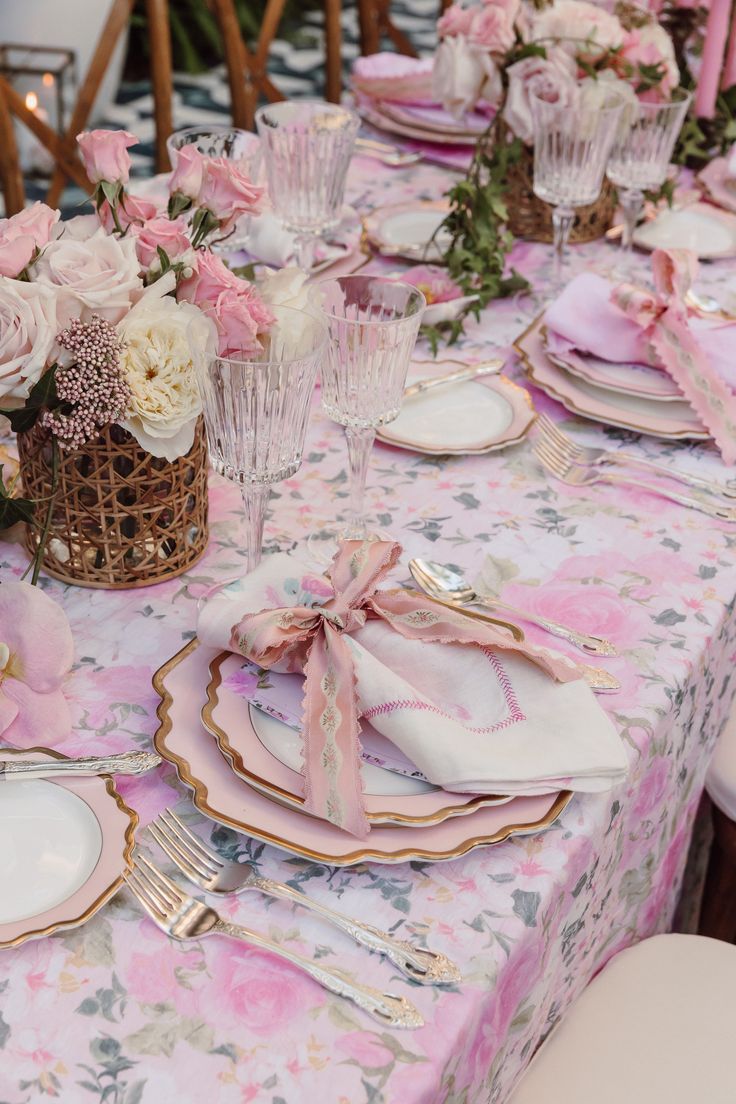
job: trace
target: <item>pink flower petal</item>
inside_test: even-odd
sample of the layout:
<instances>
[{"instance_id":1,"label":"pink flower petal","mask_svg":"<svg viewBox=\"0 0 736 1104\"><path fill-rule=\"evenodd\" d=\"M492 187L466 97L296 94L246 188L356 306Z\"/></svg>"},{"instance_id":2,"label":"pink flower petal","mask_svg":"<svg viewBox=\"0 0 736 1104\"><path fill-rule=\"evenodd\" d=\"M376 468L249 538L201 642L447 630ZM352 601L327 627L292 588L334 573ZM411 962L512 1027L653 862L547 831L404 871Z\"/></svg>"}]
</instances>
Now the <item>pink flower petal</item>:
<instances>
[{"instance_id":1,"label":"pink flower petal","mask_svg":"<svg viewBox=\"0 0 736 1104\"><path fill-rule=\"evenodd\" d=\"M20 581L10 580L0 585L0 641L9 647L11 655L8 673L40 693L58 690L73 661L74 652L72 635L66 615L59 605L37 587Z\"/></svg>"},{"instance_id":2,"label":"pink flower petal","mask_svg":"<svg viewBox=\"0 0 736 1104\"><path fill-rule=\"evenodd\" d=\"M54 746L68 736L71 730L71 720L68 703L62 692L58 690L48 693L38 693L25 684L12 679L6 679L3 683L3 695L17 705L17 716L2 733L3 741L17 747Z\"/></svg>"}]
</instances>

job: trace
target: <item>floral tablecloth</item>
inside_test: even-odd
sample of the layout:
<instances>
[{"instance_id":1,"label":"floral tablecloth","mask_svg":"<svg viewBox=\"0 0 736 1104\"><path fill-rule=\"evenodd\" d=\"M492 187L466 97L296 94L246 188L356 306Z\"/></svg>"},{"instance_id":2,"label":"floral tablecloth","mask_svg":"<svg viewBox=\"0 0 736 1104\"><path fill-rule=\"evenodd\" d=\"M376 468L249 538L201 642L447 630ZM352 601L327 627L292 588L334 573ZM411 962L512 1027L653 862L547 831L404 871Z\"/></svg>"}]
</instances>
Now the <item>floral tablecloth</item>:
<instances>
[{"instance_id":1,"label":"floral tablecloth","mask_svg":"<svg viewBox=\"0 0 736 1104\"><path fill-rule=\"evenodd\" d=\"M631 762L628 782L613 793L574 799L554 828L444 863L331 869L306 863L210 825L218 844L337 907L392 931L423 937L459 962L465 981L451 992L420 988L395 976L390 965L288 905L250 894L230 906L230 914L295 949L411 996L426 1017L426 1027L414 1032L387 1031L270 957L215 938L193 946L168 942L124 891L85 927L0 953L0 1103L17 1104L57 1097L66 1103L167 1104L214 1100L221 1104L472 1104L505 1099L539 1042L599 968L624 946L669 927L707 762L733 696L731 672L736 654L734 530L647 494L610 487L574 490L546 480L525 445L481 458L426 458L377 444L369 477L368 508L407 551L458 564L472 577L487 561L507 601L615 639L623 655L605 664L622 679L622 693L601 699L621 730ZM197 600L211 583L245 569L237 491L212 478L212 542L204 560L187 576L147 590L105 593L42 582L70 615L78 658L69 686L76 724L64 752L104 752L149 744L156 725L152 672L194 634ZM346 454L341 432L315 410L302 469L274 490L266 537L269 548L288 548L346 505ZM427 166L402 174L356 159L350 197L364 206L441 193L448 177ZM469 351L504 350L540 307L532 296L492 306L463 342ZM191 809L171 767L119 785L145 824L168 803ZM723 476L717 454L701 446L664 446L649 440L633 446ZM513 261L543 292L549 272L547 246L518 244ZM603 243L574 250L572 269L615 266L616 248ZM0 545L0 572L19 576L26 562L20 545ZM725 291L734 266L712 265L704 285ZM534 391L537 407L571 420L557 405ZM603 440L604 430L575 420L590 441ZM401 264L382 261L376 267L395 272ZM609 431L611 444L627 435Z\"/></svg>"}]
</instances>

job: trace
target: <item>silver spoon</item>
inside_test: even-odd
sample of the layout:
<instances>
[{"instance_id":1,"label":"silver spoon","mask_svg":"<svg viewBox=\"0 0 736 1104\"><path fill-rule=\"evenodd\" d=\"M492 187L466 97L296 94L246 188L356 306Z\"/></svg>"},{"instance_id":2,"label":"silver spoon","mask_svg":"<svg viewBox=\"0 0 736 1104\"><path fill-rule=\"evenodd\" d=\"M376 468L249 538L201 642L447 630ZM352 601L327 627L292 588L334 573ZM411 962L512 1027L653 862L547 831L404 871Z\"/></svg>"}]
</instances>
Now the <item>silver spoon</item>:
<instances>
[{"instance_id":1,"label":"silver spoon","mask_svg":"<svg viewBox=\"0 0 736 1104\"><path fill-rule=\"evenodd\" d=\"M480 605L493 609L506 610L556 636L566 640L580 649L591 654L602 656L614 656L618 654L613 644L604 638L586 634L512 606L493 597L479 594L473 589L460 573L434 561L415 558L409 564L412 575L421 587L457 605Z\"/></svg>"}]
</instances>

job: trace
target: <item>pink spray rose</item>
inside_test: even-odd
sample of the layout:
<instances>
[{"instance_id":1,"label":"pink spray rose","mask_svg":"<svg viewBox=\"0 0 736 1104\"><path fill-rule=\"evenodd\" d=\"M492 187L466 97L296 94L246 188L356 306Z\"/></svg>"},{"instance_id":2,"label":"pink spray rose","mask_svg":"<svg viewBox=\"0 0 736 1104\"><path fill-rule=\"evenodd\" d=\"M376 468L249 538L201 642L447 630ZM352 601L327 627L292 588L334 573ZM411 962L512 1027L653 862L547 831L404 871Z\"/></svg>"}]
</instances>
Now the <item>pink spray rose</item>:
<instances>
[{"instance_id":1,"label":"pink spray rose","mask_svg":"<svg viewBox=\"0 0 736 1104\"><path fill-rule=\"evenodd\" d=\"M273 322L274 317L253 286L237 277L217 256L206 251L197 251L198 272L188 280L182 282L179 287L179 297L205 310L215 323L219 335L218 350L220 356L242 357L258 352L261 348L258 335L266 331Z\"/></svg>"},{"instance_id":2,"label":"pink spray rose","mask_svg":"<svg viewBox=\"0 0 736 1104\"><path fill-rule=\"evenodd\" d=\"M254 185L247 175L225 158L206 158L202 182L197 201L198 206L208 208L226 227L234 224L243 214L256 213L260 210L260 202L264 192L264 188Z\"/></svg>"},{"instance_id":3,"label":"pink spray rose","mask_svg":"<svg viewBox=\"0 0 736 1104\"><path fill-rule=\"evenodd\" d=\"M180 193L194 200L198 197L202 184L206 159L199 151L195 144L188 144L178 150L169 186L170 194Z\"/></svg>"},{"instance_id":4,"label":"pink spray rose","mask_svg":"<svg viewBox=\"0 0 736 1104\"><path fill-rule=\"evenodd\" d=\"M53 210L44 203L38 202L9 218L0 219L0 276L17 277L28 265L37 249L41 249L50 240L52 228L59 218L59 210Z\"/></svg>"},{"instance_id":5,"label":"pink spray rose","mask_svg":"<svg viewBox=\"0 0 736 1104\"><path fill-rule=\"evenodd\" d=\"M437 30L440 37L462 34L468 37L476 8L462 5L454 2L440 17L437 24Z\"/></svg>"},{"instance_id":6,"label":"pink spray rose","mask_svg":"<svg viewBox=\"0 0 736 1104\"><path fill-rule=\"evenodd\" d=\"M518 3L486 3L475 9L467 38L474 44L483 47L490 52L502 54L507 52L513 45L515 39L514 28L514 20L517 13Z\"/></svg>"},{"instance_id":7,"label":"pink spray rose","mask_svg":"<svg viewBox=\"0 0 736 1104\"><path fill-rule=\"evenodd\" d=\"M127 149L138 144L138 138L126 131L94 130L80 133L77 139L85 169L90 180L94 184L104 181L126 183L129 177L131 162Z\"/></svg>"},{"instance_id":8,"label":"pink spray rose","mask_svg":"<svg viewBox=\"0 0 736 1104\"><path fill-rule=\"evenodd\" d=\"M5 743L22 747L31 747L37 744L53 744L68 735L71 725L68 705L61 688L73 660L73 639L66 616L60 606L35 586L15 580L7 580L0 585L0 735Z\"/></svg>"},{"instance_id":9,"label":"pink spray rose","mask_svg":"<svg viewBox=\"0 0 736 1104\"><path fill-rule=\"evenodd\" d=\"M141 225L133 227L131 231L135 238L138 258L143 270L158 266L158 259L157 247L161 247L166 253L172 263L191 252L191 243L186 233L187 219L183 216L171 220L165 216L157 216L146 221Z\"/></svg>"}]
</instances>

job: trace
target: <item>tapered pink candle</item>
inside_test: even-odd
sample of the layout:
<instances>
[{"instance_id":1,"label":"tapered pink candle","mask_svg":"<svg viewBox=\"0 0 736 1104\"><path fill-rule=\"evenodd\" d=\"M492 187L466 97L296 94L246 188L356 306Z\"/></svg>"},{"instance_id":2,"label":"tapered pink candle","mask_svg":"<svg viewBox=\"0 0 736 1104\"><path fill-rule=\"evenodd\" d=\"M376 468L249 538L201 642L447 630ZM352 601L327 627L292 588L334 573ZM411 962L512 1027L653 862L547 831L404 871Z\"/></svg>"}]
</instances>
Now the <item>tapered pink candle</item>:
<instances>
[{"instance_id":1,"label":"tapered pink candle","mask_svg":"<svg viewBox=\"0 0 736 1104\"><path fill-rule=\"evenodd\" d=\"M732 17L729 44L721 81L721 88L725 90L736 84L736 4Z\"/></svg>"},{"instance_id":2,"label":"tapered pink candle","mask_svg":"<svg viewBox=\"0 0 736 1104\"><path fill-rule=\"evenodd\" d=\"M695 112L698 117L710 118L714 116L729 28L731 0L713 0L709 13L706 27L701 66L695 98Z\"/></svg>"}]
</instances>

